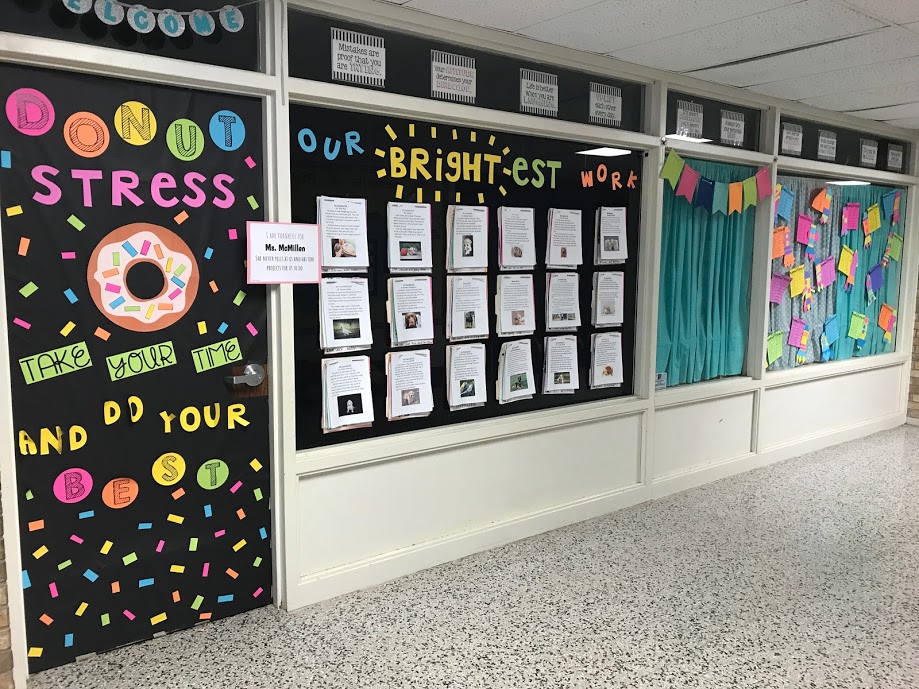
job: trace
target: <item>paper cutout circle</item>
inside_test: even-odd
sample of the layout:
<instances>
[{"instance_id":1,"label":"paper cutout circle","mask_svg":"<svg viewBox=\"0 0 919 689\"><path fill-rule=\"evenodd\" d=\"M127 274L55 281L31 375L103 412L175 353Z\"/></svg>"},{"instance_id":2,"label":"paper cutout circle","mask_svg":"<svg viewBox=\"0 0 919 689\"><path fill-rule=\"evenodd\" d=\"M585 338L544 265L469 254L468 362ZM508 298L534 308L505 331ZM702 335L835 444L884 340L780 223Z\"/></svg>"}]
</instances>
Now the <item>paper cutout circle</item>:
<instances>
[{"instance_id":1,"label":"paper cutout circle","mask_svg":"<svg viewBox=\"0 0 919 689\"><path fill-rule=\"evenodd\" d=\"M229 110L220 110L213 115L209 124L209 131L211 139L218 148L225 151L234 151L240 148L245 140L246 129L242 118L234 112Z\"/></svg>"},{"instance_id":2,"label":"paper cutout circle","mask_svg":"<svg viewBox=\"0 0 919 689\"><path fill-rule=\"evenodd\" d=\"M159 11L157 23L161 31L166 35L172 38L176 38L182 35L185 30L185 22L183 17L176 11L169 9Z\"/></svg>"},{"instance_id":3,"label":"paper cutout circle","mask_svg":"<svg viewBox=\"0 0 919 689\"><path fill-rule=\"evenodd\" d=\"M125 15L125 11L123 6L111 0L95 0L94 10L98 19L104 23L112 26L120 24L124 19Z\"/></svg>"},{"instance_id":4,"label":"paper cutout circle","mask_svg":"<svg viewBox=\"0 0 919 689\"><path fill-rule=\"evenodd\" d=\"M63 4L67 9L76 14L86 14L93 8L93 0L63 0Z\"/></svg>"},{"instance_id":5,"label":"paper cutout circle","mask_svg":"<svg viewBox=\"0 0 919 689\"><path fill-rule=\"evenodd\" d=\"M127 22L137 33L146 34L152 32L156 24L156 17L149 9L142 5L137 5L127 9Z\"/></svg>"},{"instance_id":6,"label":"paper cutout circle","mask_svg":"<svg viewBox=\"0 0 919 689\"><path fill-rule=\"evenodd\" d=\"M68 504L78 503L84 499L91 493L93 485L92 477L86 470L79 468L71 468L62 472L55 480L53 484L53 491L56 498L63 503Z\"/></svg>"},{"instance_id":7,"label":"paper cutout circle","mask_svg":"<svg viewBox=\"0 0 919 689\"><path fill-rule=\"evenodd\" d=\"M22 134L29 136L40 136L48 132L54 123L55 113L51 101L40 91L30 88L21 88L12 92L7 99L5 107L6 117L13 127Z\"/></svg>"},{"instance_id":8,"label":"paper cutout circle","mask_svg":"<svg viewBox=\"0 0 919 689\"><path fill-rule=\"evenodd\" d=\"M105 505L113 509L122 509L133 503L137 498L139 491L138 484L133 478L121 477L113 479L106 484L102 491L102 498Z\"/></svg>"},{"instance_id":9,"label":"paper cutout circle","mask_svg":"<svg viewBox=\"0 0 919 689\"><path fill-rule=\"evenodd\" d=\"M177 453L169 452L160 456L154 463L152 467L152 474L155 481L159 484L165 486L171 486L175 484L183 478L186 472L186 463L183 457Z\"/></svg>"},{"instance_id":10,"label":"paper cutout circle","mask_svg":"<svg viewBox=\"0 0 919 689\"><path fill-rule=\"evenodd\" d=\"M125 142L137 146L147 145L155 137L157 130L157 121L152 109L139 101L126 101L117 108L114 115L114 125L117 133Z\"/></svg>"},{"instance_id":11,"label":"paper cutout circle","mask_svg":"<svg viewBox=\"0 0 919 689\"><path fill-rule=\"evenodd\" d=\"M188 24L195 33L202 36L209 36L216 30L216 23L210 13L203 10L197 9L192 11L188 19Z\"/></svg>"},{"instance_id":12,"label":"paper cutout circle","mask_svg":"<svg viewBox=\"0 0 919 689\"><path fill-rule=\"evenodd\" d=\"M166 328L178 322L188 311L196 299L199 283L198 266L192 251L180 237L166 228L149 223L132 223L112 231L99 242L91 255L87 269L87 284L95 305L110 321L127 330L138 332L152 332ZM129 274L134 267L146 263L157 268L160 290L153 298L143 298L147 295L131 292ZM140 270L150 273L147 265ZM148 283L149 278L139 282Z\"/></svg>"},{"instance_id":13,"label":"paper cutout circle","mask_svg":"<svg viewBox=\"0 0 919 689\"><path fill-rule=\"evenodd\" d=\"M192 161L198 158L204 150L205 140L204 132L196 123L189 119L181 118L171 123L166 131L166 139L169 150L176 158L182 161Z\"/></svg>"},{"instance_id":14,"label":"paper cutout circle","mask_svg":"<svg viewBox=\"0 0 919 689\"><path fill-rule=\"evenodd\" d=\"M224 30L233 33L239 32L244 27L244 17L241 11L237 8L231 5L227 5L219 10L219 16L220 22Z\"/></svg>"},{"instance_id":15,"label":"paper cutout circle","mask_svg":"<svg viewBox=\"0 0 919 689\"><path fill-rule=\"evenodd\" d=\"M211 459L202 464L197 471L197 481L201 487L207 490L214 490L225 484L229 477L229 468L227 464L219 459Z\"/></svg>"},{"instance_id":16,"label":"paper cutout circle","mask_svg":"<svg viewBox=\"0 0 919 689\"><path fill-rule=\"evenodd\" d=\"M75 113L68 118L64 125L64 139L71 151L84 158L95 158L105 152L110 142L110 133L103 120L93 113L83 111Z\"/></svg>"}]
</instances>

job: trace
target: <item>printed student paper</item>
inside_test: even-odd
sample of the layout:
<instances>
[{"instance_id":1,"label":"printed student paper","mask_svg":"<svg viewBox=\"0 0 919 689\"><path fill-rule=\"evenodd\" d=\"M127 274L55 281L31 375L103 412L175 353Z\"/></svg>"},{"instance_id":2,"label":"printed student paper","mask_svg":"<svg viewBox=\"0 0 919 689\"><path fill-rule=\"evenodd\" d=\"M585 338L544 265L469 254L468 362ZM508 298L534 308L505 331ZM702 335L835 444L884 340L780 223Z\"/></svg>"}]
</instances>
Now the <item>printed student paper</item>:
<instances>
[{"instance_id":1,"label":"printed student paper","mask_svg":"<svg viewBox=\"0 0 919 689\"><path fill-rule=\"evenodd\" d=\"M623 370L621 332L611 332L609 333L594 333L591 338L591 363L589 384L591 389L619 386L623 383Z\"/></svg>"},{"instance_id":2,"label":"printed student paper","mask_svg":"<svg viewBox=\"0 0 919 689\"><path fill-rule=\"evenodd\" d=\"M582 211L577 209L573 210L565 209L550 209L548 216L546 263L549 268L574 268L583 264L582 249Z\"/></svg>"},{"instance_id":3,"label":"printed student paper","mask_svg":"<svg viewBox=\"0 0 919 689\"><path fill-rule=\"evenodd\" d=\"M625 274L621 272L600 272L594 273L593 280L592 309L592 324L597 328L622 325L624 308L624 286Z\"/></svg>"},{"instance_id":4,"label":"printed student paper","mask_svg":"<svg viewBox=\"0 0 919 689\"><path fill-rule=\"evenodd\" d=\"M489 325L489 313L487 303L487 276L460 276L448 275L447 280L447 313L446 336L451 341L488 338L490 332Z\"/></svg>"},{"instance_id":5,"label":"printed student paper","mask_svg":"<svg viewBox=\"0 0 919 689\"><path fill-rule=\"evenodd\" d=\"M499 267L504 270L532 270L537 263L535 243L535 209L529 208L499 207L498 212L499 238Z\"/></svg>"},{"instance_id":6,"label":"printed student paper","mask_svg":"<svg viewBox=\"0 0 919 689\"><path fill-rule=\"evenodd\" d=\"M323 272L366 272L369 266L369 258L367 242L367 208L365 199L341 198L319 196L317 200L317 214L321 235Z\"/></svg>"},{"instance_id":7,"label":"printed student paper","mask_svg":"<svg viewBox=\"0 0 919 689\"><path fill-rule=\"evenodd\" d=\"M533 275L499 275L498 280L496 301L497 323L497 332L500 337L506 337L524 334L532 334L535 330L535 313Z\"/></svg>"},{"instance_id":8,"label":"printed student paper","mask_svg":"<svg viewBox=\"0 0 919 689\"><path fill-rule=\"evenodd\" d=\"M338 277L340 278L323 278L320 284L319 294L320 306L320 346L328 352L369 349L372 344L372 333L367 282L367 278Z\"/></svg>"},{"instance_id":9,"label":"printed student paper","mask_svg":"<svg viewBox=\"0 0 919 689\"><path fill-rule=\"evenodd\" d=\"M432 343L434 339L432 297L432 277L415 277L391 278L387 281L388 296L387 304L390 327L391 344L395 347L414 345L424 343Z\"/></svg>"},{"instance_id":10,"label":"printed student paper","mask_svg":"<svg viewBox=\"0 0 919 689\"><path fill-rule=\"evenodd\" d=\"M485 272L488 267L488 208L481 206L450 205L447 212L447 226L448 244L446 266L447 272Z\"/></svg>"},{"instance_id":11,"label":"printed student paper","mask_svg":"<svg viewBox=\"0 0 919 689\"><path fill-rule=\"evenodd\" d=\"M430 352L426 350L387 353L386 358L387 392L387 419L392 420L428 416L433 410L433 398L430 368Z\"/></svg>"},{"instance_id":12,"label":"printed student paper","mask_svg":"<svg viewBox=\"0 0 919 689\"><path fill-rule=\"evenodd\" d=\"M627 239L626 207L602 207L596 210L595 229L595 265L600 265L623 262L628 258Z\"/></svg>"},{"instance_id":13,"label":"printed student paper","mask_svg":"<svg viewBox=\"0 0 919 689\"><path fill-rule=\"evenodd\" d=\"M366 356L341 358L322 360L323 431L328 432L350 427L370 425L374 419L370 379L370 358Z\"/></svg>"},{"instance_id":14,"label":"printed student paper","mask_svg":"<svg viewBox=\"0 0 919 689\"><path fill-rule=\"evenodd\" d=\"M388 243L390 272L398 274L403 273L430 273L433 267L431 241L431 208L429 204L414 204L390 202L387 207Z\"/></svg>"},{"instance_id":15,"label":"printed student paper","mask_svg":"<svg viewBox=\"0 0 919 689\"><path fill-rule=\"evenodd\" d=\"M487 400L486 366L485 365L486 349L484 343L449 345L446 351L447 390L448 401L451 411L484 404Z\"/></svg>"},{"instance_id":16,"label":"printed student paper","mask_svg":"<svg viewBox=\"0 0 919 689\"><path fill-rule=\"evenodd\" d=\"M579 389L579 374L577 350L577 337L573 335L557 336L544 338L544 348L545 352L544 363L543 390L544 394L573 393Z\"/></svg>"},{"instance_id":17,"label":"printed student paper","mask_svg":"<svg viewBox=\"0 0 919 689\"><path fill-rule=\"evenodd\" d=\"M550 273L546 277L546 298L545 303L546 331L555 331L576 330L581 324L579 297L579 275L575 273Z\"/></svg>"},{"instance_id":18,"label":"printed student paper","mask_svg":"<svg viewBox=\"0 0 919 689\"><path fill-rule=\"evenodd\" d=\"M533 370L531 344L530 339L523 339L502 344L499 357L497 391L497 399L501 404L533 397L536 392L535 378Z\"/></svg>"}]
</instances>

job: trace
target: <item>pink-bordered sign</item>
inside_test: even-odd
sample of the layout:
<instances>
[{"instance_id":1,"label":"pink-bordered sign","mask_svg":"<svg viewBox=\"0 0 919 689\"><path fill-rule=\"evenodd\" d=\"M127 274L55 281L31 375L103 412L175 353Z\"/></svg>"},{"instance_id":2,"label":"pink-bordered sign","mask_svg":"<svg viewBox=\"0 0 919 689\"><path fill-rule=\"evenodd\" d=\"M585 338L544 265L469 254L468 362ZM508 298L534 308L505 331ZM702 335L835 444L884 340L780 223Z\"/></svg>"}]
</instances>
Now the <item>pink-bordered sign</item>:
<instances>
[{"instance_id":1,"label":"pink-bordered sign","mask_svg":"<svg viewBox=\"0 0 919 689\"><path fill-rule=\"evenodd\" d=\"M321 260L320 229L318 224L283 223L256 221L248 221L247 226L247 284L318 284L321 276Z\"/></svg>"}]
</instances>

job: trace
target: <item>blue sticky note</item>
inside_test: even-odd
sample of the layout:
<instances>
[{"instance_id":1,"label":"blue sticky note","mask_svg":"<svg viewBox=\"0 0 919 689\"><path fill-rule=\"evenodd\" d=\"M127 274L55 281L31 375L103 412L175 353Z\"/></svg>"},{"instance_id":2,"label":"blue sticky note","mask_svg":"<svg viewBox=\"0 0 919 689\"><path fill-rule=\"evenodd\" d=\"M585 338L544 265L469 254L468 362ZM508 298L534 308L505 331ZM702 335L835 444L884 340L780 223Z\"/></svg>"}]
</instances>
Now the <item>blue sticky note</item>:
<instances>
[{"instance_id":1,"label":"blue sticky note","mask_svg":"<svg viewBox=\"0 0 919 689\"><path fill-rule=\"evenodd\" d=\"M3 149L0 153L0 168L9 169L11 168L11 152Z\"/></svg>"},{"instance_id":2,"label":"blue sticky note","mask_svg":"<svg viewBox=\"0 0 919 689\"><path fill-rule=\"evenodd\" d=\"M78 298L75 294L72 289L69 288L64 291L65 296L72 305L78 302Z\"/></svg>"},{"instance_id":3,"label":"blue sticky note","mask_svg":"<svg viewBox=\"0 0 919 689\"><path fill-rule=\"evenodd\" d=\"M220 326L218 328L218 332L221 334L225 333L228 328L228 324L226 322L222 322Z\"/></svg>"},{"instance_id":4,"label":"blue sticky note","mask_svg":"<svg viewBox=\"0 0 919 689\"><path fill-rule=\"evenodd\" d=\"M827 339L828 344L831 345L835 343L839 340L839 330L837 316L833 315L825 322L824 329L824 334Z\"/></svg>"},{"instance_id":5,"label":"blue sticky note","mask_svg":"<svg viewBox=\"0 0 919 689\"><path fill-rule=\"evenodd\" d=\"M28 570L22 570L22 585L23 589L27 589L31 587L31 583L30 576Z\"/></svg>"},{"instance_id":6,"label":"blue sticky note","mask_svg":"<svg viewBox=\"0 0 919 689\"><path fill-rule=\"evenodd\" d=\"M235 599L233 594L228 594L219 596L218 595L217 602L220 603L226 603L231 602Z\"/></svg>"},{"instance_id":7,"label":"blue sticky note","mask_svg":"<svg viewBox=\"0 0 919 689\"><path fill-rule=\"evenodd\" d=\"M83 576L91 582L95 582L100 576L93 571L94 570L88 569L84 572Z\"/></svg>"},{"instance_id":8,"label":"blue sticky note","mask_svg":"<svg viewBox=\"0 0 919 689\"><path fill-rule=\"evenodd\" d=\"M154 578L148 578L139 580L138 585L139 588L148 587L154 585Z\"/></svg>"},{"instance_id":9,"label":"blue sticky note","mask_svg":"<svg viewBox=\"0 0 919 689\"><path fill-rule=\"evenodd\" d=\"M265 527L261 527L259 530L260 535L262 539L266 539L267 537L267 532Z\"/></svg>"},{"instance_id":10,"label":"blue sticky note","mask_svg":"<svg viewBox=\"0 0 919 689\"><path fill-rule=\"evenodd\" d=\"M206 504L205 506L204 504L204 511L205 517L209 518L212 517L212 508L210 504Z\"/></svg>"},{"instance_id":11,"label":"blue sticky note","mask_svg":"<svg viewBox=\"0 0 919 689\"><path fill-rule=\"evenodd\" d=\"M213 249L210 247L208 247L205 252L204 254L204 258L210 260L213 254Z\"/></svg>"},{"instance_id":12,"label":"blue sticky note","mask_svg":"<svg viewBox=\"0 0 919 689\"><path fill-rule=\"evenodd\" d=\"M152 529L152 523L147 522L143 522L138 524L138 530L148 530Z\"/></svg>"},{"instance_id":13,"label":"blue sticky note","mask_svg":"<svg viewBox=\"0 0 919 689\"><path fill-rule=\"evenodd\" d=\"M93 509L88 511L80 512L78 516L80 520L81 519L85 519L94 517L94 513Z\"/></svg>"},{"instance_id":14,"label":"blue sticky note","mask_svg":"<svg viewBox=\"0 0 919 689\"><path fill-rule=\"evenodd\" d=\"M73 646L74 634L72 633L67 633L64 637L64 648L68 648Z\"/></svg>"}]
</instances>

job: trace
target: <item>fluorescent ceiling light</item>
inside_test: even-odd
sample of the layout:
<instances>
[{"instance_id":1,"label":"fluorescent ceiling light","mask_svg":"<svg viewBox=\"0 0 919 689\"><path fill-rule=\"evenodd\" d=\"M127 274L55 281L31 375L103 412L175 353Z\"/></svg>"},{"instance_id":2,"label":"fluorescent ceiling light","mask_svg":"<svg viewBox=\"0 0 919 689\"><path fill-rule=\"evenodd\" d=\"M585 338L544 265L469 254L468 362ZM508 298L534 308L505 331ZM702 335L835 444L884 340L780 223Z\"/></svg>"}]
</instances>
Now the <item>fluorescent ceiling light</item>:
<instances>
[{"instance_id":1,"label":"fluorescent ceiling light","mask_svg":"<svg viewBox=\"0 0 919 689\"><path fill-rule=\"evenodd\" d=\"M852 180L844 180L842 181L830 181L829 184L839 186L867 186L872 183L866 181Z\"/></svg>"},{"instance_id":2,"label":"fluorescent ceiling light","mask_svg":"<svg viewBox=\"0 0 919 689\"><path fill-rule=\"evenodd\" d=\"M579 154L607 157L614 157L632 154L631 150L607 147L602 147L593 149L575 152Z\"/></svg>"},{"instance_id":3,"label":"fluorescent ceiling light","mask_svg":"<svg viewBox=\"0 0 919 689\"><path fill-rule=\"evenodd\" d=\"M668 140L672 140L683 141L693 143L707 143L712 141L711 139L703 138L697 138L679 134L667 134L664 138Z\"/></svg>"}]
</instances>

